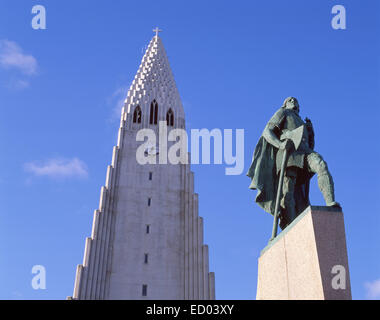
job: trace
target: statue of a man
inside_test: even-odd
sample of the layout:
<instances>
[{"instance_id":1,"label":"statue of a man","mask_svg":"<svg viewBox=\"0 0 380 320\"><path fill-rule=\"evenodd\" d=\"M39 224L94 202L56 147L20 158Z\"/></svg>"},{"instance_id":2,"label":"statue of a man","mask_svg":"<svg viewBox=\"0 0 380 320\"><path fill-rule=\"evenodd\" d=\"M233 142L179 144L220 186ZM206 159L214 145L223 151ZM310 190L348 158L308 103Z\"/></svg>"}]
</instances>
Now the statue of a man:
<instances>
[{"instance_id":1,"label":"statue of a man","mask_svg":"<svg viewBox=\"0 0 380 320\"><path fill-rule=\"evenodd\" d=\"M297 99L289 96L284 102L283 106L275 113L267 124L255 149L252 163L247 174L252 180L249 188L258 190L255 201L266 211L274 215L276 196L283 157L285 149L288 156L285 163L280 205L280 226L282 230L310 205L309 200L309 182L313 175L317 174L319 188L323 195L327 206L341 207L335 200L333 180L326 163L320 154L314 151L314 132L311 121L307 118L303 121L299 115L299 105ZM305 126L301 142L296 150L290 139L286 139L291 131L301 126Z\"/></svg>"}]
</instances>

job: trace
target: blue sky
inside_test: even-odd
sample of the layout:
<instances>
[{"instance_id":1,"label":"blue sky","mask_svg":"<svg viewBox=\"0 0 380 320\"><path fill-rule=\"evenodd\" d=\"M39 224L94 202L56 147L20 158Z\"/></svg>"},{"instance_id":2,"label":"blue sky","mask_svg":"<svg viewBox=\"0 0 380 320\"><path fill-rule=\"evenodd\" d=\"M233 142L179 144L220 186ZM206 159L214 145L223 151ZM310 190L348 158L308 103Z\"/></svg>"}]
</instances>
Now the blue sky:
<instances>
[{"instance_id":1,"label":"blue sky","mask_svg":"<svg viewBox=\"0 0 380 320\"><path fill-rule=\"evenodd\" d=\"M210 247L210 267L216 274L216 295L218 299L253 299L256 292L257 258L270 237L272 218L254 203L255 192L248 189L249 179L244 175L250 164L253 150L265 124L286 97L292 95L299 99L302 116L312 119L316 133L316 149L326 160L334 178L337 198L344 210L353 299L380 298L379 183L379 53L379 5L376 0L355 0L223 1L52 1L1 0L0 5L0 158L0 299L62 299L72 294L76 265L82 263L85 239L91 232L93 210L98 206L100 192L116 141L121 103L138 68L145 47L153 35L152 30L156 25L165 31L161 34L185 109L187 129L198 128L245 129L245 172L239 176L225 176L225 165L193 165L196 191L199 195L200 214L205 220L205 241ZM31 8L37 4L45 5L47 13L47 30L33 30ZM331 9L336 4L344 5L347 11L347 30L333 30ZM33 290L31 269L35 265L46 266L47 290ZM314 177L311 188L311 200L314 205L324 204Z\"/></svg>"}]
</instances>

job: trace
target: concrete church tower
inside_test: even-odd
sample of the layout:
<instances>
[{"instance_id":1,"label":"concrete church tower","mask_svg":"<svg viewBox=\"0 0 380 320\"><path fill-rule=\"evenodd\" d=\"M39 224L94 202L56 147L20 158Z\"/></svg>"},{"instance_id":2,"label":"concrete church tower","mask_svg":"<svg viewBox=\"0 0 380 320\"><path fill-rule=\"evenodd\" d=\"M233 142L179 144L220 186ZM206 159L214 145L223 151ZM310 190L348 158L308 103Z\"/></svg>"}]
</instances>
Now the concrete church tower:
<instances>
[{"instance_id":1,"label":"concrete church tower","mask_svg":"<svg viewBox=\"0 0 380 320\"><path fill-rule=\"evenodd\" d=\"M136 142L136 134L140 129L147 128L156 131L158 144L159 121L166 121L168 131L174 128L185 128L185 120L183 108L162 42L155 29L156 34L150 42L134 80L129 90L122 112L117 146L113 150L112 164L108 166L105 186L101 190L99 209L95 210L91 237L86 239L83 263L77 267L73 297L69 299L215 299L214 273L209 272L209 257L207 245L203 244L203 220L198 215L198 195L194 193L194 175L189 164L139 164L136 159L136 150L144 142ZM159 158L158 152L154 146L145 152L147 156Z\"/></svg>"}]
</instances>

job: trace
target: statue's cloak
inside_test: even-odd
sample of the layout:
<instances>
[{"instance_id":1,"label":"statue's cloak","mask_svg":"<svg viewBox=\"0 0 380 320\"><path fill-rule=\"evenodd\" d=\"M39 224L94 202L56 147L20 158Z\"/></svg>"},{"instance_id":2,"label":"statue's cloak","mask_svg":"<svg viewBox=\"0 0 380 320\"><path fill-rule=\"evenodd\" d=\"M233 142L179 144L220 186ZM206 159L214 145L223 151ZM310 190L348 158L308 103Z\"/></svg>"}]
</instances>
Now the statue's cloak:
<instances>
[{"instance_id":1,"label":"statue's cloak","mask_svg":"<svg viewBox=\"0 0 380 320\"><path fill-rule=\"evenodd\" d=\"M265 138L262 135L256 146L253 156L252 162L247 174L251 179L250 189L257 189L257 194L255 200L266 212L274 214L276 197L279 180L279 171L276 164L276 159L278 151L274 146L267 142ZM312 176L307 171L300 168L292 167L294 170L298 170L296 186L294 191L297 215L304 211L309 204L309 183ZM283 229L288 223L287 217L282 206L280 216L281 220L280 227Z\"/></svg>"},{"instance_id":2,"label":"statue's cloak","mask_svg":"<svg viewBox=\"0 0 380 320\"><path fill-rule=\"evenodd\" d=\"M275 201L279 177L276 173L276 159L277 149L265 140L265 139L262 135L257 144L253 156L252 163L247 174L252 180L249 188L258 190L255 200L266 212L274 214Z\"/></svg>"}]
</instances>

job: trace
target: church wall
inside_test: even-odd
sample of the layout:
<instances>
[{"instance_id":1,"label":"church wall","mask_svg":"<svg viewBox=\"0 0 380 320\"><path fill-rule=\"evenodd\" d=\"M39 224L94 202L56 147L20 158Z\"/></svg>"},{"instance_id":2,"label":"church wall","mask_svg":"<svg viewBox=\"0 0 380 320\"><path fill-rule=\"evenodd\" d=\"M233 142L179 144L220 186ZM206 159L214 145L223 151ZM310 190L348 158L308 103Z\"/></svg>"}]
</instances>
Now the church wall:
<instances>
[{"instance_id":1,"label":"church wall","mask_svg":"<svg viewBox=\"0 0 380 320\"><path fill-rule=\"evenodd\" d=\"M183 276L180 268L183 258L183 246L184 240L181 225L181 195L184 188L181 178L181 170L180 165L139 165L136 160L136 153L130 150L136 150L141 143L134 140L136 132L127 130L125 134L124 143L119 161L119 182L116 187L117 203L114 214L116 219L115 228L115 236L112 255L109 298L125 297L125 299L144 298L141 294L143 283L148 285L147 299L174 299L183 296L184 289ZM148 256L148 264L144 263L144 256L147 252ZM146 225L150 225L150 233L146 235ZM149 172L152 172L152 180L149 180ZM151 203L148 207L148 198L151 198Z\"/></svg>"},{"instance_id":2,"label":"church wall","mask_svg":"<svg viewBox=\"0 0 380 320\"><path fill-rule=\"evenodd\" d=\"M156 36L151 42L129 91L122 112L117 145L113 150L112 163L107 169L105 185L101 190L99 208L94 213L92 234L86 241L83 264L77 267L73 298L78 299L215 299L214 274L209 272L208 247L203 244L203 219L198 216L198 195L194 193L194 175L188 164L141 165L136 162L136 151L142 142L136 142L136 134L139 129L148 128L155 130L157 138L159 125L149 124L150 103L155 99L158 104L158 121L165 121L167 111L171 108L174 113L174 128L185 128L183 107L160 39ZM138 105L142 113L141 123L132 123L133 112ZM147 295L143 296L143 285L147 285ZM148 179L151 171L153 180ZM169 149L173 142L168 142Z\"/></svg>"}]
</instances>

